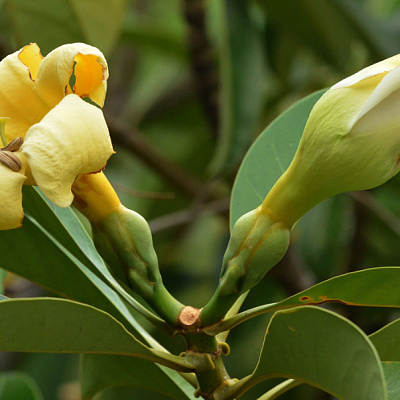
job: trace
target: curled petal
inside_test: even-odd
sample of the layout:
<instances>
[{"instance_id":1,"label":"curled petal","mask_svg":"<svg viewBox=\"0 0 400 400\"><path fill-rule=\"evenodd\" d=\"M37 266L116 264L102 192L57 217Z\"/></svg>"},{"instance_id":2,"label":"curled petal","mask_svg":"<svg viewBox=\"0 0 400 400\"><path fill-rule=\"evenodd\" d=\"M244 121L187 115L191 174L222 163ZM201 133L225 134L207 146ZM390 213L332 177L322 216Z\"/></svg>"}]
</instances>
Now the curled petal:
<instances>
[{"instance_id":1,"label":"curled petal","mask_svg":"<svg viewBox=\"0 0 400 400\"><path fill-rule=\"evenodd\" d=\"M6 137L9 142L19 136L24 137L26 132L30 126L40 121L49 110L49 108L35 92L34 89L35 84L34 79L42 59L39 48L36 44L31 44L16 52L4 58L0 63L0 74L1 78L0 93L0 106L1 114L12 119L7 123Z\"/></svg>"},{"instance_id":2,"label":"curled petal","mask_svg":"<svg viewBox=\"0 0 400 400\"><path fill-rule=\"evenodd\" d=\"M20 150L26 155L34 180L48 198L58 206L67 207L72 203L73 197L71 187L78 175L98 172L104 167L113 150L107 126L101 110L83 100L79 96L72 94L66 96L58 105L45 116L41 122L31 127L28 132L24 143Z\"/></svg>"},{"instance_id":3,"label":"curled petal","mask_svg":"<svg viewBox=\"0 0 400 400\"><path fill-rule=\"evenodd\" d=\"M0 192L1 196L0 219L0 230L14 229L20 227L23 219L22 196L22 186L26 179L24 172L24 168L19 172L15 172L6 166L0 163ZM21 161L25 159L22 154L18 154Z\"/></svg>"},{"instance_id":4,"label":"curled petal","mask_svg":"<svg viewBox=\"0 0 400 400\"><path fill-rule=\"evenodd\" d=\"M332 89L348 87L352 86L359 83L366 79L373 77L377 75L384 75L395 68L400 65L400 55L397 55L381 61L365 68L358 72L346 78L332 86Z\"/></svg>"},{"instance_id":5,"label":"curled petal","mask_svg":"<svg viewBox=\"0 0 400 400\"><path fill-rule=\"evenodd\" d=\"M67 94L74 93L81 97L88 97L98 105L103 106L106 92L108 73L107 63L102 53L97 48L81 43L74 43L61 46L52 51L45 57L38 70L36 82L36 89L47 103L55 105Z\"/></svg>"}]
</instances>

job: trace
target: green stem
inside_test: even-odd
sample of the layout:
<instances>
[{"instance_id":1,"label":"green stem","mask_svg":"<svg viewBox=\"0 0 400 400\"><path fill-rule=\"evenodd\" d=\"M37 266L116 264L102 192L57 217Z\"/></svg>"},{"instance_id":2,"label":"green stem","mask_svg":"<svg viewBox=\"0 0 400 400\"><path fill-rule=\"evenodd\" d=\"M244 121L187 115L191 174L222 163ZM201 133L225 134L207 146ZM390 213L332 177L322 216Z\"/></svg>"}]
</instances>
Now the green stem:
<instances>
[{"instance_id":1,"label":"green stem","mask_svg":"<svg viewBox=\"0 0 400 400\"><path fill-rule=\"evenodd\" d=\"M257 399L258 400L274 400L289 390L297 386L298 386L303 383L302 382L294 380L295 379L289 379L287 380L282 382L273 388Z\"/></svg>"},{"instance_id":2,"label":"green stem","mask_svg":"<svg viewBox=\"0 0 400 400\"><path fill-rule=\"evenodd\" d=\"M184 333L185 338L187 342L187 348L186 357L190 358L194 364L198 364L195 372L199 386L195 396L201 396L205 398L215 398L211 396L217 395L218 390L230 384L231 380L227 372L222 358L223 350L217 339L202 332L193 331Z\"/></svg>"},{"instance_id":3,"label":"green stem","mask_svg":"<svg viewBox=\"0 0 400 400\"><path fill-rule=\"evenodd\" d=\"M284 306L277 302L278 303L273 303L256 307L245 311L240 313L233 317L222 321L211 326L206 327L204 330L210 335L215 335L221 332L227 331L235 327L241 323L246 321L254 317L270 312L278 311L285 308L290 308L298 306L302 306L302 304L297 305L293 304Z\"/></svg>"}]
</instances>

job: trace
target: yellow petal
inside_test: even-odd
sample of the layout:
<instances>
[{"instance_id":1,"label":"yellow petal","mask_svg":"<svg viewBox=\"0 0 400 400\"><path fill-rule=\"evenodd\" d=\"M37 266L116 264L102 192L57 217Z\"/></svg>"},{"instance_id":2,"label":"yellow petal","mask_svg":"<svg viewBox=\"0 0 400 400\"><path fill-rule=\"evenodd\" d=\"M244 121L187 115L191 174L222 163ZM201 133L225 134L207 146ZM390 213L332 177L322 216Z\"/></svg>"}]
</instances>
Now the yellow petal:
<instances>
[{"instance_id":1,"label":"yellow petal","mask_svg":"<svg viewBox=\"0 0 400 400\"><path fill-rule=\"evenodd\" d=\"M22 186L26 178L24 174L24 168L19 172L15 172L4 165L0 163L0 192L1 196L0 203L0 230L14 229L20 227L23 219L22 196ZM22 161L24 158L19 152L18 155Z\"/></svg>"},{"instance_id":2,"label":"yellow petal","mask_svg":"<svg viewBox=\"0 0 400 400\"><path fill-rule=\"evenodd\" d=\"M102 53L97 48L81 43L74 43L61 46L49 53L44 59L39 68L36 81L36 89L47 103L56 105L67 94L74 93L81 97L88 97L100 106L103 106L106 92L108 73L108 69L106 61ZM70 87L70 78L74 74L73 84L73 88Z\"/></svg>"},{"instance_id":3,"label":"yellow petal","mask_svg":"<svg viewBox=\"0 0 400 400\"><path fill-rule=\"evenodd\" d=\"M100 171L105 165L113 150L108 130L102 111L96 107L86 102L76 95L72 94L66 96L58 105L45 116L41 122L31 127L28 132L24 143L20 150L26 155L34 180L48 198L57 205L63 207L69 206L74 198L70 188L78 175L96 172Z\"/></svg>"},{"instance_id":4,"label":"yellow petal","mask_svg":"<svg viewBox=\"0 0 400 400\"><path fill-rule=\"evenodd\" d=\"M24 137L27 130L34 124L40 121L50 109L34 91L35 82L33 80L41 58L39 49L36 44L32 44L4 58L0 63L0 105L1 115L12 119L7 123L6 134L7 141L9 142L19 136Z\"/></svg>"}]
</instances>

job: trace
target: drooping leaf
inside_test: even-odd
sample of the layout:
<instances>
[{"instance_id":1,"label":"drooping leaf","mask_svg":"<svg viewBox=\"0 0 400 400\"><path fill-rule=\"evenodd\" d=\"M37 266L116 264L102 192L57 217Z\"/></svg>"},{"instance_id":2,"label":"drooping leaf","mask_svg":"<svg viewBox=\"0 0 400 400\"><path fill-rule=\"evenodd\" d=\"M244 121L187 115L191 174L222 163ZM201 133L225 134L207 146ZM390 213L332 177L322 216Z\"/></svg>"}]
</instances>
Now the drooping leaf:
<instances>
[{"instance_id":1,"label":"drooping leaf","mask_svg":"<svg viewBox=\"0 0 400 400\"><path fill-rule=\"evenodd\" d=\"M19 371L12 371L0 374L0 398L3 400L14 400L18 399L29 400L44 400L39 388L35 381L27 374Z\"/></svg>"},{"instance_id":2,"label":"drooping leaf","mask_svg":"<svg viewBox=\"0 0 400 400\"><path fill-rule=\"evenodd\" d=\"M247 153L242 163L236 178L232 192L231 201L231 207L230 224L231 228L240 216L260 205L273 185L286 169L289 165L294 155L296 150L309 114L313 106L325 91L319 91L299 101L276 119L264 130L253 144Z\"/></svg>"},{"instance_id":3,"label":"drooping leaf","mask_svg":"<svg viewBox=\"0 0 400 400\"><path fill-rule=\"evenodd\" d=\"M189 399L194 400L194 388L175 372L164 367L158 367L152 363L136 358L111 355L89 355L87 354L82 356L82 374L81 378L82 384L82 395L85 399L112 386L129 386L140 389L146 389L158 394L163 394L170 398L179 400L184 399Z\"/></svg>"},{"instance_id":4,"label":"drooping leaf","mask_svg":"<svg viewBox=\"0 0 400 400\"><path fill-rule=\"evenodd\" d=\"M348 320L332 312L315 307L305 307L298 309L294 309L277 312L270 321L259 361L252 375L237 384L237 389L242 385L249 387L263 380L275 377L291 378L317 387L341 399L348 400L358 399L363 400L386 400L387 396L383 371L377 352L368 338L358 327Z\"/></svg>"},{"instance_id":5,"label":"drooping leaf","mask_svg":"<svg viewBox=\"0 0 400 400\"><path fill-rule=\"evenodd\" d=\"M4 300L0 302L0 351L75 353L104 354L116 354L142 358L167 365L188 372L192 370L189 364L182 358L158 352L147 347L126 330L123 325L110 315L103 311L88 305L64 299L46 298L33 298L29 299L16 299Z\"/></svg>"},{"instance_id":6,"label":"drooping leaf","mask_svg":"<svg viewBox=\"0 0 400 400\"><path fill-rule=\"evenodd\" d=\"M221 97L220 124L219 140L212 165L213 172L219 173L228 171L238 163L252 140L264 93L265 75L261 34L258 30L250 8L252 3L239 0L227 1L219 1L214 4L218 8L217 13L219 17L219 30L218 35L220 42L219 46Z\"/></svg>"}]
</instances>

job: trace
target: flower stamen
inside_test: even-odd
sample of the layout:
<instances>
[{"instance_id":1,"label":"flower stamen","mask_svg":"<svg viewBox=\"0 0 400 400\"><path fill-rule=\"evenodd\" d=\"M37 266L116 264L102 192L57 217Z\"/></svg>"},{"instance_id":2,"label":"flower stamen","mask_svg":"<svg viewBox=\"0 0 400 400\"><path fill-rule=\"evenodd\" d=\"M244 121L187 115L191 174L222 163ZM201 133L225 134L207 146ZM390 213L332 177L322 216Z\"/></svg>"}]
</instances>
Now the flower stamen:
<instances>
[{"instance_id":1,"label":"flower stamen","mask_svg":"<svg viewBox=\"0 0 400 400\"><path fill-rule=\"evenodd\" d=\"M3 148L0 152L0 162L4 165L11 169L11 170L15 172L19 172L22 168L22 164L20 160L16 155L9 151L3 150Z\"/></svg>"},{"instance_id":2,"label":"flower stamen","mask_svg":"<svg viewBox=\"0 0 400 400\"><path fill-rule=\"evenodd\" d=\"M20 160L13 152L18 151L21 147L23 143L23 137L17 137L4 147L0 149L0 163L6 166L15 172L19 172L22 168L22 164Z\"/></svg>"},{"instance_id":3,"label":"flower stamen","mask_svg":"<svg viewBox=\"0 0 400 400\"><path fill-rule=\"evenodd\" d=\"M23 139L22 137L18 137L14 139L11 142L1 149L1 150L5 151L14 152L19 150L23 143Z\"/></svg>"}]
</instances>

